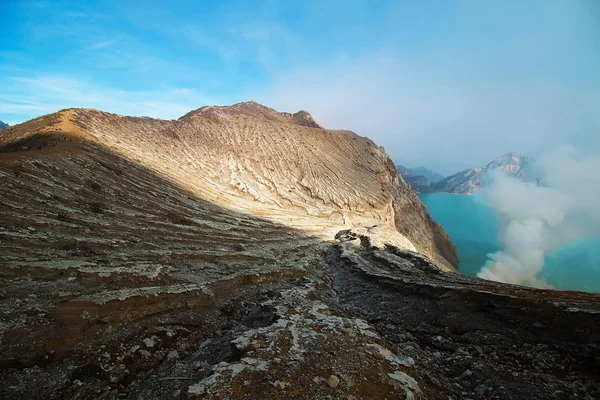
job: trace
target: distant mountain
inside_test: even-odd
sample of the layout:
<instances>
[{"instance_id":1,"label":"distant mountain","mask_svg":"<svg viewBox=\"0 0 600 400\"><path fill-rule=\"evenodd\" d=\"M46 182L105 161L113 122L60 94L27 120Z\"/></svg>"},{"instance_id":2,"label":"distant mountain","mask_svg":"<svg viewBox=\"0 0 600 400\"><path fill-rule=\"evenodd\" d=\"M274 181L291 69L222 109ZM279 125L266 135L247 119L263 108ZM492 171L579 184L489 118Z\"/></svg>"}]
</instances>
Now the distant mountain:
<instances>
[{"instance_id":1,"label":"distant mountain","mask_svg":"<svg viewBox=\"0 0 600 400\"><path fill-rule=\"evenodd\" d=\"M412 167L411 172L413 176L422 176L426 178L431 182L437 182L445 178L444 177L444 176L440 174L435 171L428 169L424 167L416 167L418 168L413 168Z\"/></svg>"},{"instance_id":2,"label":"distant mountain","mask_svg":"<svg viewBox=\"0 0 600 400\"><path fill-rule=\"evenodd\" d=\"M412 176L404 178L406 182L416 193L430 193L434 191L431 187L431 181L425 176L420 175L418 176Z\"/></svg>"},{"instance_id":3,"label":"distant mountain","mask_svg":"<svg viewBox=\"0 0 600 400\"><path fill-rule=\"evenodd\" d=\"M0 120L0 130L3 129L5 129L9 127L10 126L6 123Z\"/></svg>"},{"instance_id":4,"label":"distant mountain","mask_svg":"<svg viewBox=\"0 0 600 400\"><path fill-rule=\"evenodd\" d=\"M508 175L512 176L524 181L534 181L533 176L531 174L531 162L528 158L518 154L512 153L508 153L499 157L484 167L465 170L434 183L430 185L431 190L437 192L444 192L462 194L471 194L483 185L482 179L485 173L499 168Z\"/></svg>"},{"instance_id":5,"label":"distant mountain","mask_svg":"<svg viewBox=\"0 0 600 400\"><path fill-rule=\"evenodd\" d=\"M411 176L410 169L405 167L401 165L396 165L396 170L405 178Z\"/></svg>"},{"instance_id":6,"label":"distant mountain","mask_svg":"<svg viewBox=\"0 0 600 400\"><path fill-rule=\"evenodd\" d=\"M445 177L434 171L424 167L411 168L407 168L401 165L396 165L396 168L405 179L409 178L418 177L424 177L430 182L436 182L441 180Z\"/></svg>"}]
</instances>

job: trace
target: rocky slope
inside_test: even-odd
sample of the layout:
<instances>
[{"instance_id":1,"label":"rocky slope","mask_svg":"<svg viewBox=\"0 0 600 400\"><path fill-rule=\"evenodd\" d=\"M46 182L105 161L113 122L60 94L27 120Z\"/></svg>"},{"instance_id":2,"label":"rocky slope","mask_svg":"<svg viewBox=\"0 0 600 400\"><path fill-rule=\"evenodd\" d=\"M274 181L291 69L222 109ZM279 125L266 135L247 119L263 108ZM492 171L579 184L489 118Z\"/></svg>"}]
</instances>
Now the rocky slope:
<instances>
[{"instance_id":1,"label":"rocky slope","mask_svg":"<svg viewBox=\"0 0 600 400\"><path fill-rule=\"evenodd\" d=\"M203 198L239 211L249 212L289 226L317 231L324 237L330 237L342 227L368 227L387 242L423 252L447 269L456 264L456 255L450 240L437 223L433 222L420 202L397 175L391 161L382 149L369 140L348 131L330 131L320 128L308 113L281 113L252 102L226 107L205 107L189 113L176 122L118 116L94 110L71 110L49 117L61 120L67 127L36 126L37 120L8 130L2 140L6 143L5 151L10 152L25 145L30 153L49 140L48 132L76 133L84 139L130 159L200 194Z\"/></svg>"},{"instance_id":2,"label":"rocky slope","mask_svg":"<svg viewBox=\"0 0 600 400\"><path fill-rule=\"evenodd\" d=\"M282 114L252 102L228 107L204 107L174 121L126 117L93 110L68 110L11 127L0 138L0 282L0 398L22 399L305 398L477 398L589 398L599 395L599 297L585 293L540 291L465 277L450 271L456 260L454 247L402 179L385 153L370 141L347 131L325 131L306 113Z\"/></svg>"},{"instance_id":3,"label":"rocky slope","mask_svg":"<svg viewBox=\"0 0 600 400\"><path fill-rule=\"evenodd\" d=\"M445 178L437 182L431 184L430 187L433 191L462 194L471 194L483 186L483 178L486 172L499 169L508 175L523 180L533 180L529 170L530 166L530 162L528 158L514 153L508 153L499 157L484 167L466 170Z\"/></svg>"},{"instance_id":4,"label":"rocky slope","mask_svg":"<svg viewBox=\"0 0 600 400\"><path fill-rule=\"evenodd\" d=\"M8 128L9 126L8 124L0 120L0 130Z\"/></svg>"}]
</instances>

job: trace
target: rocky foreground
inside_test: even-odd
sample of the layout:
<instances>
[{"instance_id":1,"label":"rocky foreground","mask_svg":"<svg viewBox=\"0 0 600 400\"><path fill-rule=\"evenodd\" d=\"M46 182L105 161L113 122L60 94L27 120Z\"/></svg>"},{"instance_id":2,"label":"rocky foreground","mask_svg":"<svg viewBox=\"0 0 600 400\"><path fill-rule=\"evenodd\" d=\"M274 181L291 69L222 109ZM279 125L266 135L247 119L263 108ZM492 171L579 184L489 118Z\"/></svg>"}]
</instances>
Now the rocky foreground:
<instances>
[{"instance_id":1,"label":"rocky foreground","mask_svg":"<svg viewBox=\"0 0 600 400\"><path fill-rule=\"evenodd\" d=\"M585 293L545 291L468 278L453 272L457 261L453 245L406 185L385 153L370 141L347 131L326 131L306 113L283 114L251 102L233 106L203 108L174 121L124 117L92 110L68 110L9 128L0 135L0 357L0 398L23 399L285 398L382 399L568 399L600 398L600 296Z\"/></svg>"}]
</instances>

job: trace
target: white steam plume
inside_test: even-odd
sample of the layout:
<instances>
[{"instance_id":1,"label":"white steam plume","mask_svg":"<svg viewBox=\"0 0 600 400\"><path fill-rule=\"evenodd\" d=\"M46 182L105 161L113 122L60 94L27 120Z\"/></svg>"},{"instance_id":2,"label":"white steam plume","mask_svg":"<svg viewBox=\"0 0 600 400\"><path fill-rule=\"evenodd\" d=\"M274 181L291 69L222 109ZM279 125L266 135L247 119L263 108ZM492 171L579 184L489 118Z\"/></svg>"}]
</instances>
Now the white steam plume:
<instances>
[{"instance_id":1,"label":"white steam plume","mask_svg":"<svg viewBox=\"0 0 600 400\"><path fill-rule=\"evenodd\" d=\"M579 239L594 237L600 237L600 156L581 156L572 146L563 146L540 158L537 167L542 177L541 186L531 182L523 182L508 176L497 169L488 175L489 182L483 193L496 213L500 216L501 227L498 237L503 250L488 255L488 260L478 276L486 279L537 287L549 287L541 275L545 259L548 253L560 246ZM574 267L565 264L564 268Z\"/></svg>"}]
</instances>

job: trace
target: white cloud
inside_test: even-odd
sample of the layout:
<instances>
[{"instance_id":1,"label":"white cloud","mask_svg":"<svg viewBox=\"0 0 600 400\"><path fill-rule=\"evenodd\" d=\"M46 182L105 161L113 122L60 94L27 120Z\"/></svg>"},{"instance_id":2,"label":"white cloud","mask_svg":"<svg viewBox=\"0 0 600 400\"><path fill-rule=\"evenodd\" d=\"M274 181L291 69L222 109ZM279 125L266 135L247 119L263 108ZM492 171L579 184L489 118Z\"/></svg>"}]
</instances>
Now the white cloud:
<instances>
[{"instance_id":1,"label":"white cloud","mask_svg":"<svg viewBox=\"0 0 600 400\"><path fill-rule=\"evenodd\" d=\"M487 80L478 79L451 63L441 68L428 68L426 62L417 58L409 63L390 53L382 52L355 58L343 58L307 68L283 73L277 76L274 84L252 97L277 109L289 111L306 109L326 127L350 129L373 140L384 147L396 161L412 166L421 165L444 168L441 160L452 160L456 169L467 158L470 166L483 165L503 153L511 151L528 153L547 146L564 142L569 134L578 130L586 113L600 114L593 106L600 103L600 94L592 90L525 80L518 82L497 81L491 77ZM458 171L449 169L440 172L451 173Z\"/></svg>"},{"instance_id":2,"label":"white cloud","mask_svg":"<svg viewBox=\"0 0 600 400\"><path fill-rule=\"evenodd\" d=\"M250 21L237 14L231 21L225 22L223 26L213 27L187 23L175 31L188 42L191 47L206 52L216 54L229 68L235 68L248 63L257 63L263 70L272 71L278 67L280 62L296 51L299 45L290 31L283 25L274 21Z\"/></svg>"},{"instance_id":3,"label":"white cloud","mask_svg":"<svg viewBox=\"0 0 600 400\"><path fill-rule=\"evenodd\" d=\"M538 168L544 177L543 184L548 186L541 187L509 177L496 170L492 177L491 183L483 192L489 203L501 220L499 239L502 245L501 251L488 255L489 260L478 275L483 278L505 282L541 287L548 287L541 275L546 256L555 249L578 240L594 237L600 237L600 208L597 200L600 195L600 155L585 155L570 146L559 146L540 158ZM578 265L564 265L563 268L578 268Z\"/></svg>"},{"instance_id":4,"label":"white cloud","mask_svg":"<svg viewBox=\"0 0 600 400\"><path fill-rule=\"evenodd\" d=\"M25 115L29 118L71 107L88 107L121 114L141 116L147 116L166 119L176 119L193 109L199 108L203 105L218 103L213 99L209 98L194 90L187 88L180 88L164 87L150 91L128 91L105 87L81 80L56 76L42 76L34 78L15 77L0 85L0 108L4 114L18 114Z\"/></svg>"},{"instance_id":5,"label":"white cloud","mask_svg":"<svg viewBox=\"0 0 600 400\"><path fill-rule=\"evenodd\" d=\"M90 50L95 50L108 48L115 44L116 43L116 39L111 39L109 40L103 40L92 43L84 48L83 51Z\"/></svg>"},{"instance_id":6,"label":"white cloud","mask_svg":"<svg viewBox=\"0 0 600 400\"><path fill-rule=\"evenodd\" d=\"M89 16L86 13L78 11L68 10L63 13L63 16L69 18L86 18Z\"/></svg>"}]
</instances>

